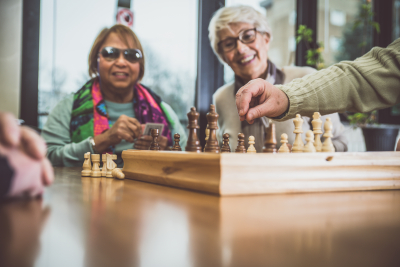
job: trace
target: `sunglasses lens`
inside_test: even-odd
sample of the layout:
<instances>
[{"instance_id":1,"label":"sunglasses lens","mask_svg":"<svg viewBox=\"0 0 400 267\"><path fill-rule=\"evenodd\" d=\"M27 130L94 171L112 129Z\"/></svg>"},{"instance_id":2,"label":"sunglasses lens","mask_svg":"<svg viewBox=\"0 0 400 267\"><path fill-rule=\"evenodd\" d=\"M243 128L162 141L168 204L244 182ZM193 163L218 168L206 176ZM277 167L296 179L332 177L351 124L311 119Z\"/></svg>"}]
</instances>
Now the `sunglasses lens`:
<instances>
[{"instance_id":1,"label":"sunglasses lens","mask_svg":"<svg viewBox=\"0 0 400 267\"><path fill-rule=\"evenodd\" d=\"M102 49L101 54L104 58L108 59L112 59L113 60L118 58L120 53L119 49L118 49L111 47L106 47Z\"/></svg>"},{"instance_id":2,"label":"sunglasses lens","mask_svg":"<svg viewBox=\"0 0 400 267\"><path fill-rule=\"evenodd\" d=\"M124 55L126 59L127 60L131 62L135 62L139 61L142 57L142 54L140 50L136 49L128 49L124 51Z\"/></svg>"}]
</instances>

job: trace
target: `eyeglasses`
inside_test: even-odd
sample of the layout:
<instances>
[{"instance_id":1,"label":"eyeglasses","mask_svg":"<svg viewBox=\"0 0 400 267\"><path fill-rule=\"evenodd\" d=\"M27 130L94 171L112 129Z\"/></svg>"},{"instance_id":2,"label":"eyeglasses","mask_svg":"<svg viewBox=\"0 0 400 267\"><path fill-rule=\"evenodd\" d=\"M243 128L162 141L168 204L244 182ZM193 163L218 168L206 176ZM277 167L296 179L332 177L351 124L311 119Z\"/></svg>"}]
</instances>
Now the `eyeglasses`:
<instances>
[{"instance_id":1,"label":"eyeglasses","mask_svg":"<svg viewBox=\"0 0 400 267\"><path fill-rule=\"evenodd\" d=\"M226 38L226 39L219 42L218 45L219 49L223 51L224 52L228 52L236 48L237 46L237 40L239 40L244 44L248 44L253 42L256 38L257 31L256 28L252 28L254 29L248 29L240 32L238 37L234 38L232 37Z\"/></svg>"},{"instance_id":2,"label":"eyeglasses","mask_svg":"<svg viewBox=\"0 0 400 267\"><path fill-rule=\"evenodd\" d=\"M142 52L140 50L136 49L120 49L112 47L104 47L100 52L103 58L104 58L109 61L111 61L115 60L119 58L121 51L123 54L124 58L128 61L132 63L138 62L139 60L143 58Z\"/></svg>"}]
</instances>

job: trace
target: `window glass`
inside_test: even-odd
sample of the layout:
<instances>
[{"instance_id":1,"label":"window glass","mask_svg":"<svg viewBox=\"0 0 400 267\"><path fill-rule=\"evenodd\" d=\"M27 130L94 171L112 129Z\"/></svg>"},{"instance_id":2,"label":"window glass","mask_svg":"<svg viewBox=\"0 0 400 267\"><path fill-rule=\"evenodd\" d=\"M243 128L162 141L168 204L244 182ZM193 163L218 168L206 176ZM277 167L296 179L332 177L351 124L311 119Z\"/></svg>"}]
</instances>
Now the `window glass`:
<instances>
[{"instance_id":1,"label":"window glass","mask_svg":"<svg viewBox=\"0 0 400 267\"><path fill-rule=\"evenodd\" d=\"M296 44L295 39L296 11L296 0L277 0L273 1L247 0L225 0L226 6L241 5L247 5L251 6L262 13L266 15L272 31L273 39L270 44L270 48L268 54L269 59L279 67L290 65L294 65ZM225 83L233 81L234 77L234 73L229 66L225 65L224 70Z\"/></svg>"},{"instance_id":2,"label":"window glass","mask_svg":"<svg viewBox=\"0 0 400 267\"><path fill-rule=\"evenodd\" d=\"M370 50L372 46L372 28L370 27L363 28L364 24L360 24L357 28L353 28L355 21L360 18L360 14L362 10L362 5L367 1L357 0L319 0L318 3L317 26L317 41L323 44L324 50L322 54L326 67L343 60L353 60Z\"/></svg>"},{"instance_id":3,"label":"window glass","mask_svg":"<svg viewBox=\"0 0 400 267\"><path fill-rule=\"evenodd\" d=\"M42 128L51 109L62 99L67 95L80 89L89 78L88 73L88 56L92 45L99 32L105 27L111 27L116 23L117 1L101 0L41 0L39 72L39 127ZM131 9L134 13L133 29L142 43L146 59L145 74L142 83L154 91L177 112L180 119L186 120L186 114L194 102L197 49L197 16L198 0L173 0L169 1L159 0L136 0L131 2Z\"/></svg>"}]
</instances>

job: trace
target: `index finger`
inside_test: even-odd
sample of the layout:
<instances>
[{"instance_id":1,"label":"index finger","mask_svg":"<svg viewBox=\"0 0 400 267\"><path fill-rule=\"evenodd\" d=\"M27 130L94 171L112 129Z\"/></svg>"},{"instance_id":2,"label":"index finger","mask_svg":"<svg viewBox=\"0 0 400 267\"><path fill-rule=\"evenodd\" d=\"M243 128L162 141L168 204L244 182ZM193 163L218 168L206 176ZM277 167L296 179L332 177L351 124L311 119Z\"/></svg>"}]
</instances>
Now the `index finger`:
<instances>
[{"instance_id":1,"label":"index finger","mask_svg":"<svg viewBox=\"0 0 400 267\"><path fill-rule=\"evenodd\" d=\"M19 127L14 116L10 113L1 113L0 111L0 143L2 143L6 146L10 146L14 147L18 145L19 145L20 141L21 132Z\"/></svg>"},{"instance_id":2,"label":"index finger","mask_svg":"<svg viewBox=\"0 0 400 267\"><path fill-rule=\"evenodd\" d=\"M246 115L250 107L250 104L253 98L255 98L261 95L265 92L263 84L259 83L264 80L260 79L257 79L249 82L244 86L240 88L236 94L236 104L239 116L241 121L245 121Z\"/></svg>"},{"instance_id":3,"label":"index finger","mask_svg":"<svg viewBox=\"0 0 400 267\"><path fill-rule=\"evenodd\" d=\"M137 136L135 137L141 136L142 134L142 128L140 123L137 119L130 117L128 119L129 123L133 124L136 128L136 130L134 130L134 132ZM130 129L133 130L133 128Z\"/></svg>"}]
</instances>

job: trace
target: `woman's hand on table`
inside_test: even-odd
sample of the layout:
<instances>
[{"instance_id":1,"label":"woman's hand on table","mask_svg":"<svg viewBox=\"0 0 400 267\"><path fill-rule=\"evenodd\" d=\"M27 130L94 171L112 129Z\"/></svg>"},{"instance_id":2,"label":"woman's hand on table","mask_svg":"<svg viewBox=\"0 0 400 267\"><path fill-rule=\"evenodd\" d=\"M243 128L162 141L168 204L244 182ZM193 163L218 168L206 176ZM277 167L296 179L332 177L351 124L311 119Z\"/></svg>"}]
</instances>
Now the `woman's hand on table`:
<instances>
[{"instance_id":1,"label":"woman's hand on table","mask_svg":"<svg viewBox=\"0 0 400 267\"><path fill-rule=\"evenodd\" d=\"M142 136L136 140L135 145L135 149L142 150L148 150L153 140L154 139L150 136L148 135L144 135ZM166 150L168 141L167 137L163 136L159 136L158 139L158 143L160 147L160 150Z\"/></svg>"}]
</instances>

